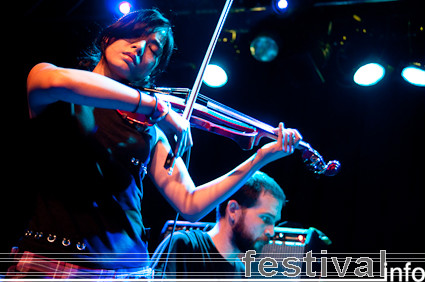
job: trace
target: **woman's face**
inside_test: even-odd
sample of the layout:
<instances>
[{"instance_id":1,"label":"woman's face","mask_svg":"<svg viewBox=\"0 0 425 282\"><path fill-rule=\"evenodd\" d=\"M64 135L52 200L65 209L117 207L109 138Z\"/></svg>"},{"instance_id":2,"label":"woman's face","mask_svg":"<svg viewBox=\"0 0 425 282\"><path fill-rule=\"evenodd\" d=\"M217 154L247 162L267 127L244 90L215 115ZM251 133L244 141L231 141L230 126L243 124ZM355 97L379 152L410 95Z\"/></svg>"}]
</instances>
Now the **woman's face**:
<instances>
[{"instance_id":1,"label":"woman's face","mask_svg":"<svg viewBox=\"0 0 425 282\"><path fill-rule=\"evenodd\" d=\"M106 48L105 53L106 63L112 78L119 80L125 80L131 82L145 80L147 76L149 76L158 64L162 54L166 38L166 29L158 29L157 31L141 37L128 39L119 39L115 41Z\"/></svg>"}]
</instances>

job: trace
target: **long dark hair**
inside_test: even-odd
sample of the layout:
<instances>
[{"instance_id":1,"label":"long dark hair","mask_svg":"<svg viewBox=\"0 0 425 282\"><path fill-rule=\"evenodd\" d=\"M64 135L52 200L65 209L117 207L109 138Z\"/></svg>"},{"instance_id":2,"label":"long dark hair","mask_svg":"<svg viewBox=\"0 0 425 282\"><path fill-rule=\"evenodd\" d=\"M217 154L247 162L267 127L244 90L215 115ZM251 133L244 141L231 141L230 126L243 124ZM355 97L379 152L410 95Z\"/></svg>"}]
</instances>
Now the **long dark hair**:
<instances>
[{"instance_id":1,"label":"long dark hair","mask_svg":"<svg viewBox=\"0 0 425 282\"><path fill-rule=\"evenodd\" d=\"M100 35L90 50L86 52L84 57L80 61L80 67L91 70L96 66L105 54L105 51L108 46L119 39L125 39L141 37L157 31L159 29L165 28L167 30L165 43L163 47L163 51L159 63L150 75L145 81L131 81L130 83L136 86L143 87L148 87L152 85L156 77L164 71L170 60L170 58L174 49L174 39L171 27L171 23L156 9L146 9L129 13L122 17L102 31Z\"/></svg>"}]
</instances>

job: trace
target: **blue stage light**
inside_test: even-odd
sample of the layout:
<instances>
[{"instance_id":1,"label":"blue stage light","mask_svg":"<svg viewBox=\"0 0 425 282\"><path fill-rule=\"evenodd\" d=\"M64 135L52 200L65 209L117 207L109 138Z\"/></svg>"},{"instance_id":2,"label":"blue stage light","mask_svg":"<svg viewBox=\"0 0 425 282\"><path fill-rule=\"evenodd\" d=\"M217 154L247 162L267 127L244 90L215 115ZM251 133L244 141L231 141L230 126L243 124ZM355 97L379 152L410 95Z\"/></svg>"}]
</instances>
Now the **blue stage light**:
<instances>
[{"instance_id":1,"label":"blue stage light","mask_svg":"<svg viewBox=\"0 0 425 282\"><path fill-rule=\"evenodd\" d=\"M129 2L125 1L119 3L119 10L122 14L126 15L127 14L131 11L132 6Z\"/></svg>"},{"instance_id":2,"label":"blue stage light","mask_svg":"<svg viewBox=\"0 0 425 282\"><path fill-rule=\"evenodd\" d=\"M207 85L211 87L215 87L215 88L224 86L227 82L228 81L228 77L225 71L219 66L217 65L211 64L209 65L208 65L205 71L203 82Z\"/></svg>"},{"instance_id":3,"label":"blue stage light","mask_svg":"<svg viewBox=\"0 0 425 282\"><path fill-rule=\"evenodd\" d=\"M365 65L364 65L358 69L355 73L353 77L354 82L362 86L369 86L377 84L384 76L385 74L385 70L383 66L379 64L375 63L370 63Z\"/></svg>"},{"instance_id":4,"label":"blue stage light","mask_svg":"<svg viewBox=\"0 0 425 282\"><path fill-rule=\"evenodd\" d=\"M287 12L287 11L289 4L287 0L273 0L273 5L272 3L273 9L277 14L281 14L281 15Z\"/></svg>"},{"instance_id":5,"label":"blue stage light","mask_svg":"<svg viewBox=\"0 0 425 282\"><path fill-rule=\"evenodd\" d=\"M282 10L287 8L288 6L288 2L285 0L278 0L277 3L277 8Z\"/></svg>"},{"instance_id":6,"label":"blue stage light","mask_svg":"<svg viewBox=\"0 0 425 282\"><path fill-rule=\"evenodd\" d=\"M404 68L401 73L402 77L408 82L414 85L422 87L425 87L425 70L415 66L411 66Z\"/></svg>"}]
</instances>

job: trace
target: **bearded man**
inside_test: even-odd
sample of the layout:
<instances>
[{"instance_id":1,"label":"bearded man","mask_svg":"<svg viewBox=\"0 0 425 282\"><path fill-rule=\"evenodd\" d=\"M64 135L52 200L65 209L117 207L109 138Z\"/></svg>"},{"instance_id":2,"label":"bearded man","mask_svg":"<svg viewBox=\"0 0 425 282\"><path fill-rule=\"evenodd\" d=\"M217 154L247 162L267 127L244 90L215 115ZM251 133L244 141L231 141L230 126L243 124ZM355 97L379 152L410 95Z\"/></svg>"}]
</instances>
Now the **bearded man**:
<instances>
[{"instance_id":1,"label":"bearded man","mask_svg":"<svg viewBox=\"0 0 425 282\"><path fill-rule=\"evenodd\" d=\"M170 248L164 247L165 251L162 255L155 272L165 278L244 278L245 267L238 255L249 250L254 250L258 253L274 234L275 223L280 220L282 208L285 204L286 200L285 194L275 180L263 172L257 171L240 189L217 207L217 223L210 231L204 232L199 230L185 231L176 231L172 237Z\"/></svg>"}]
</instances>

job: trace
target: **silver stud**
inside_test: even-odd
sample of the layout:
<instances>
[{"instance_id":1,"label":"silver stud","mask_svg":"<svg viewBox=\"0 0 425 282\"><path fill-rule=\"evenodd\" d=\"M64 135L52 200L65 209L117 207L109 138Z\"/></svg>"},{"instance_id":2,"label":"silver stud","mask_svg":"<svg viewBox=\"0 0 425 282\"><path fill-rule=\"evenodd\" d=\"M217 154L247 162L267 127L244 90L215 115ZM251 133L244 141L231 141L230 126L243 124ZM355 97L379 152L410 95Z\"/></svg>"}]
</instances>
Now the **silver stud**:
<instances>
[{"instance_id":1,"label":"silver stud","mask_svg":"<svg viewBox=\"0 0 425 282\"><path fill-rule=\"evenodd\" d=\"M76 246L78 250L82 251L83 250L87 247L86 246L84 242L80 243L82 242L77 242Z\"/></svg>"},{"instance_id":2,"label":"silver stud","mask_svg":"<svg viewBox=\"0 0 425 282\"><path fill-rule=\"evenodd\" d=\"M71 243L71 241L69 239L65 238L63 238L62 243L62 245L66 247L70 245Z\"/></svg>"},{"instance_id":3,"label":"silver stud","mask_svg":"<svg viewBox=\"0 0 425 282\"><path fill-rule=\"evenodd\" d=\"M35 239L39 239L43 237L43 232L36 232L34 236Z\"/></svg>"},{"instance_id":4,"label":"silver stud","mask_svg":"<svg viewBox=\"0 0 425 282\"><path fill-rule=\"evenodd\" d=\"M139 159L133 157L131 160L132 164L136 166L139 165L140 161Z\"/></svg>"},{"instance_id":5,"label":"silver stud","mask_svg":"<svg viewBox=\"0 0 425 282\"><path fill-rule=\"evenodd\" d=\"M47 238L47 241L51 243L53 243L56 239L57 236L53 234L54 235L50 234L49 235Z\"/></svg>"}]
</instances>

